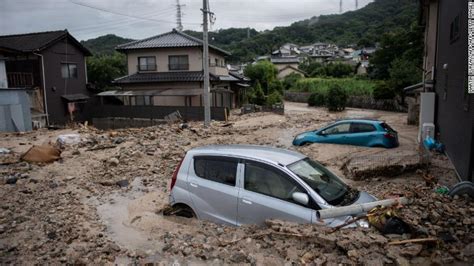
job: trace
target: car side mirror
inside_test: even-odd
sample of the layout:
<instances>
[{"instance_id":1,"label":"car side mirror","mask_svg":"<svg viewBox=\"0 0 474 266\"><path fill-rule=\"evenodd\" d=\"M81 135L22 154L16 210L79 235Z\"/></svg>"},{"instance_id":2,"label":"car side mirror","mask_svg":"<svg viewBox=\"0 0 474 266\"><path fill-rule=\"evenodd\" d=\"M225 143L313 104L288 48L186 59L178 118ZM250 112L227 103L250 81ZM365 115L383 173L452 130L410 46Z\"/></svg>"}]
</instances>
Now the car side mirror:
<instances>
[{"instance_id":1,"label":"car side mirror","mask_svg":"<svg viewBox=\"0 0 474 266\"><path fill-rule=\"evenodd\" d=\"M309 196L305 193L299 192L295 192L292 194L292 198L294 201L304 205L308 205L309 201Z\"/></svg>"},{"instance_id":2,"label":"car side mirror","mask_svg":"<svg viewBox=\"0 0 474 266\"><path fill-rule=\"evenodd\" d=\"M321 131L317 133L318 135L325 136L327 135L325 131Z\"/></svg>"}]
</instances>

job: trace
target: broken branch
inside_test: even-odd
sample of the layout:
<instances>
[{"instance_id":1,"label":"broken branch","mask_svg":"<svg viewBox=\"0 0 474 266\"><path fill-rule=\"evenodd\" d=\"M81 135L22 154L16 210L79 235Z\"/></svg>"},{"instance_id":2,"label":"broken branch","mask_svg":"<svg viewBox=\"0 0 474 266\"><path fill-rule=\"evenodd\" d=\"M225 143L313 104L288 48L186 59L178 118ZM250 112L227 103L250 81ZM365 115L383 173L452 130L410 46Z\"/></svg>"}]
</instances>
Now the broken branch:
<instances>
[{"instance_id":1,"label":"broken branch","mask_svg":"<svg viewBox=\"0 0 474 266\"><path fill-rule=\"evenodd\" d=\"M412 239L396 241L389 242L388 245L399 245L408 243L412 243L429 242L436 242L439 240L436 238L420 238L416 239Z\"/></svg>"}]
</instances>

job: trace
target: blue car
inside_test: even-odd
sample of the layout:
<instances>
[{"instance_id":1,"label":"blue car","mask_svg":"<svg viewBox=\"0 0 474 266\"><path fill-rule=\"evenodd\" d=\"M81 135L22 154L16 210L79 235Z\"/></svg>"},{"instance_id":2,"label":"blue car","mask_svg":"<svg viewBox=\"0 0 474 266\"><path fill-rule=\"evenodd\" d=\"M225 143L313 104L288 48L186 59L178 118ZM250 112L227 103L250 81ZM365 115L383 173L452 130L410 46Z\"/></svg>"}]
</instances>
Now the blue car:
<instances>
[{"instance_id":1,"label":"blue car","mask_svg":"<svg viewBox=\"0 0 474 266\"><path fill-rule=\"evenodd\" d=\"M310 143L326 143L345 144L362 146L391 148L396 147L399 145L397 132L384 122L379 120L357 119L351 119L349 120L341 120L318 130L305 132L297 135L293 141L293 145L300 146Z\"/></svg>"}]
</instances>

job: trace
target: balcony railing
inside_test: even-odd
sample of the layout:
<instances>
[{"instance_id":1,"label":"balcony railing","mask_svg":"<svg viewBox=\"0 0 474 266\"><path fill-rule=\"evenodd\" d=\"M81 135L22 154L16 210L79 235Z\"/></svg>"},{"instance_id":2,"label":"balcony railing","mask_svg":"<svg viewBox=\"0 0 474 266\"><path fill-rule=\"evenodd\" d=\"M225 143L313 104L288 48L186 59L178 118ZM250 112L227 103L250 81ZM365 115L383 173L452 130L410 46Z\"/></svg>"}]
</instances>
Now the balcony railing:
<instances>
[{"instance_id":1,"label":"balcony railing","mask_svg":"<svg viewBox=\"0 0 474 266\"><path fill-rule=\"evenodd\" d=\"M7 73L8 86L13 88L16 87L31 87L35 84L34 83L33 73L23 72L9 72L11 73Z\"/></svg>"},{"instance_id":2,"label":"balcony railing","mask_svg":"<svg viewBox=\"0 0 474 266\"><path fill-rule=\"evenodd\" d=\"M174 71L175 70L189 70L189 64L170 64L168 65L169 69L170 70Z\"/></svg>"},{"instance_id":3,"label":"balcony railing","mask_svg":"<svg viewBox=\"0 0 474 266\"><path fill-rule=\"evenodd\" d=\"M150 65L137 65L137 69L139 72L142 71L155 71L157 70L157 66L156 64L152 64Z\"/></svg>"}]
</instances>

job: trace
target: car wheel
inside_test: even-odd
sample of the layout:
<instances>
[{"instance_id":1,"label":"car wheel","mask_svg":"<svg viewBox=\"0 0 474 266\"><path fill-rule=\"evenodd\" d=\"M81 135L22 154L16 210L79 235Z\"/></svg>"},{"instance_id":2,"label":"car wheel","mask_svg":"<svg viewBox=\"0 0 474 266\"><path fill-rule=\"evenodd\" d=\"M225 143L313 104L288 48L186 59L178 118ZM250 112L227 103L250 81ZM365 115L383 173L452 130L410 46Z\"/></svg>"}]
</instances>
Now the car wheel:
<instances>
[{"instance_id":1,"label":"car wheel","mask_svg":"<svg viewBox=\"0 0 474 266\"><path fill-rule=\"evenodd\" d=\"M196 218L196 216L194 212L190 207L185 204L175 204L175 205L163 211L163 215L174 215L182 217L191 218Z\"/></svg>"}]
</instances>

